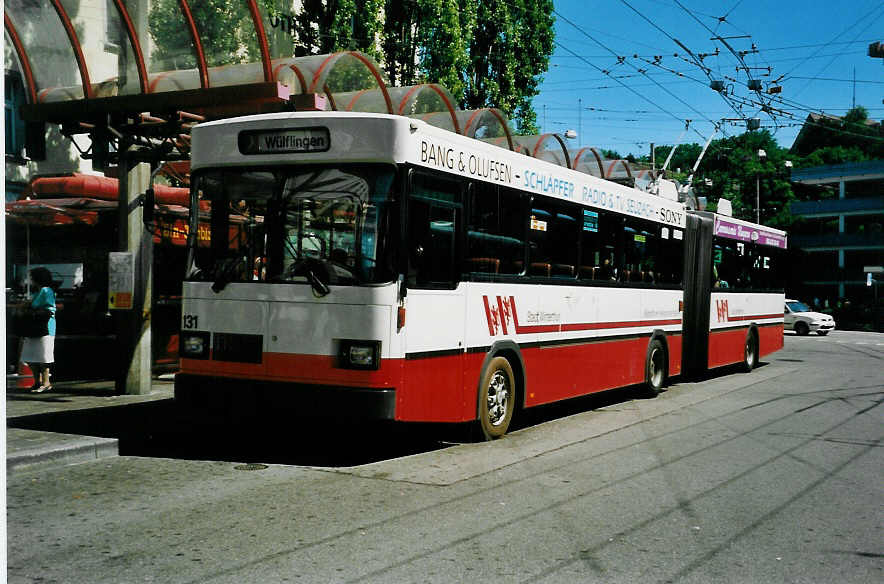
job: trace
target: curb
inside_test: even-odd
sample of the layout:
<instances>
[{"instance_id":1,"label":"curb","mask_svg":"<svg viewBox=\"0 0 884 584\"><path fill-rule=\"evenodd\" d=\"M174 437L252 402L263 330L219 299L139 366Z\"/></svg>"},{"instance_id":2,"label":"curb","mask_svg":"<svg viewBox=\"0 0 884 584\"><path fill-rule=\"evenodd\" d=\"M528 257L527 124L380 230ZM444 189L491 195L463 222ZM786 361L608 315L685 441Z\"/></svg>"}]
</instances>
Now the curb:
<instances>
[{"instance_id":1,"label":"curb","mask_svg":"<svg viewBox=\"0 0 884 584\"><path fill-rule=\"evenodd\" d=\"M119 440L115 438L105 438L45 432L12 428L7 428L7 446L13 433L17 442L27 443L31 445L16 451L8 451L6 459L7 475L34 470L40 470L111 457L119 456Z\"/></svg>"}]
</instances>

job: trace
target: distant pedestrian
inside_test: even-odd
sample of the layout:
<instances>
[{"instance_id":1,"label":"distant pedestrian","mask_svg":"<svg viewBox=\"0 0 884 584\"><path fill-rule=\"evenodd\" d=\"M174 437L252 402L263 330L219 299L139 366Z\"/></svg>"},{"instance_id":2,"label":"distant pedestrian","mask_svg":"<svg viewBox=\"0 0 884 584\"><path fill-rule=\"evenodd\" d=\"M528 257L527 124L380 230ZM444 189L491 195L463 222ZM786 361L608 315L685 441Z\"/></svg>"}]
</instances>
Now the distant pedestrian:
<instances>
[{"instance_id":1,"label":"distant pedestrian","mask_svg":"<svg viewBox=\"0 0 884 584\"><path fill-rule=\"evenodd\" d=\"M31 300L30 311L49 314L45 335L32 337L25 337L22 348L20 360L28 364L34 376L34 384L31 388L31 392L40 393L51 390L50 368L54 362L54 345L56 330L56 300L54 291L52 287L52 276L50 271L42 266L30 270L29 276L32 287L36 289Z\"/></svg>"}]
</instances>

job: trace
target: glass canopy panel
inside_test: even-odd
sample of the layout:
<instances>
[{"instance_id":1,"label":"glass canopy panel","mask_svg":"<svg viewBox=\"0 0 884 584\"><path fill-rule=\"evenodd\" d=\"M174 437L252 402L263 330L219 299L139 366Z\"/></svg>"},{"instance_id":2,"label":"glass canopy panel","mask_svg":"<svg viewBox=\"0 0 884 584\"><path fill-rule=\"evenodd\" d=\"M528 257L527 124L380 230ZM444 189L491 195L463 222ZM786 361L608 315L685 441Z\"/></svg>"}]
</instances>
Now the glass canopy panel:
<instances>
[{"instance_id":1,"label":"glass canopy panel","mask_svg":"<svg viewBox=\"0 0 884 584\"><path fill-rule=\"evenodd\" d=\"M635 187L641 190L649 190L650 186L654 179L653 173L648 169L641 168L633 165L633 176L635 179Z\"/></svg>"},{"instance_id":2,"label":"glass canopy panel","mask_svg":"<svg viewBox=\"0 0 884 584\"><path fill-rule=\"evenodd\" d=\"M629 177L630 173L627 160L617 159L610 160L603 160L603 166L605 169L605 178L612 179L624 179Z\"/></svg>"},{"instance_id":3,"label":"glass canopy panel","mask_svg":"<svg viewBox=\"0 0 884 584\"><path fill-rule=\"evenodd\" d=\"M460 133L459 128L456 124L457 120L450 112L436 112L435 113L421 114L409 116L419 119L433 126L451 131L453 132Z\"/></svg>"},{"instance_id":4,"label":"glass canopy panel","mask_svg":"<svg viewBox=\"0 0 884 584\"><path fill-rule=\"evenodd\" d=\"M513 136L513 140L514 144L518 144L520 151L525 151L536 158L548 161L561 166L570 167L570 158L561 139L553 134L542 134L544 135L526 136Z\"/></svg>"},{"instance_id":5,"label":"glass canopy panel","mask_svg":"<svg viewBox=\"0 0 884 584\"><path fill-rule=\"evenodd\" d=\"M271 61L271 64L273 76L276 81L288 87L292 95L306 93L308 89L312 73L308 72L303 72L296 62L292 57L285 59L275 59Z\"/></svg>"},{"instance_id":6,"label":"glass canopy panel","mask_svg":"<svg viewBox=\"0 0 884 584\"><path fill-rule=\"evenodd\" d=\"M572 163L572 167L576 170L600 178L604 178L603 169L599 167L599 161L600 157L597 157L597 152L592 148L585 147L578 150L570 152L570 156Z\"/></svg>"},{"instance_id":7,"label":"glass canopy panel","mask_svg":"<svg viewBox=\"0 0 884 584\"><path fill-rule=\"evenodd\" d=\"M122 17L113 0L105 0L101 2L91 2L80 0L61 0L61 4L74 26L87 68L95 97L104 97L140 93L141 89L137 66L137 60Z\"/></svg>"},{"instance_id":8,"label":"glass canopy panel","mask_svg":"<svg viewBox=\"0 0 884 584\"><path fill-rule=\"evenodd\" d=\"M11 39L4 28L4 68L8 71L15 71L21 75L22 67L18 56L15 50Z\"/></svg>"},{"instance_id":9,"label":"glass canopy panel","mask_svg":"<svg viewBox=\"0 0 884 584\"><path fill-rule=\"evenodd\" d=\"M188 2L201 43L208 68L209 82L210 87L214 87L263 82L263 73L260 50L254 25L246 0L219 1L215 0L189 0Z\"/></svg>"},{"instance_id":10,"label":"glass canopy panel","mask_svg":"<svg viewBox=\"0 0 884 584\"><path fill-rule=\"evenodd\" d=\"M463 135L482 140L486 140L503 137L510 137L511 133L507 125L507 121L503 114L496 110L488 108L477 110L461 110L456 112L456 116L460 125Z\"/></svg>"},{"instance_id":11,"label":"glass canopy panel","mask_svg":"<svg viewBox=\"0 0 884 584\"><path fill-rule=\"evenodd\" d=\"M563 167L569 167L564 151L560 150L559 151L551 150L541 150L536 154L536 158L550 162Z\"/></svg>"},{"instance_id":12,"label":"glass canopy panel","mask_svg":"<svg viewBox=\"0 0 884 584\"><path fill-rule=\"evenodd\" d=\"M333 101L338 111L351 111L375 113L389 113L386 100L384 94L378 89L372 90L364 90L352 92L337 93L333 94Z\"/></svg>"},{"instance_id":13,"label":"glass canopy panel","mask_svg":"<svg viewBox=\"0 0 884 584\"><path fill-rule=\"evenodd\" d=\"M365 89L377 89L384 92L387 86L387 82L376 63L365 55L351 52L342 52L331 55L319 55L296 58L299 67L303 63L306 69L313 72L311 91L318 93L325 91L332 94L358 91Z\"/></svg>"},{"instance_id":14,"label":"glass canopy panel","mask_svg":"<svg viewBox=\"0 0 884 584\"><path fill-rule=\"evenodd\" d=\"M125 4L138 32L149 76L150 92L158 92L200 88L197 54L186 18L182 12L178 0L152 0L149 4L140 0L125 0Z\"/></svg>"},{"instance_id":15,"label":"glass canopy panel","mask_svg":"<svg viewBox=\"0 0 884 584\"><path fill-rule=\"evenodd\" d=\"M437 84L424 84L415 86L395 87L387 88L392 101L394 112L401 115L417 115L435 112L454 112L454 99L445 87Z\"/></svg>"},{"instance_id":16,"label":"glass canopy panel","mask_svg":"<svg viewBox=\"0 0 884 584\"><path fill-rule=\"evenodd\" d=\"M296 38L296 17L292 10L292 2L287 3L281 0L274 1L260 0L258 5L262 20L271 59L291 59L294 55L294 45ZM267 7L269 3L275 6Z\"/></svg>"},{"instance_id":17,"label":"glass canopy panel","mask_svg":"<svg viewBox=\"0 0 884 584\"><path fill-rule=\"evenodd\" d=\"M34 75L38 102L50 102L80 99L84 98L81 78L76 59L65 29L56 11L48 1L32 0L6 0L5 11L20 38Z\"/></svg>"}]
</instances>

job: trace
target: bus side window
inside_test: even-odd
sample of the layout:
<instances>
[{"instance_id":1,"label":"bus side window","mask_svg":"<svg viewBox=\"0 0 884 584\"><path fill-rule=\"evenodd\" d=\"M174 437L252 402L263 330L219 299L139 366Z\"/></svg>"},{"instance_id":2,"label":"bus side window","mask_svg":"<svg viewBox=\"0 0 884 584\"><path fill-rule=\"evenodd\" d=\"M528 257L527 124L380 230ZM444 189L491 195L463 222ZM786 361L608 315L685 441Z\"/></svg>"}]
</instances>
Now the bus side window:
<instances>
[{"instance_id":1,"label":"bus side window","mask_svg":"<svg viewBox=\"0 0 884 584\"><path fill-rule=\"evenodd\" d=\"M479 182L474 184L469 194L468 216L466 228L466 248L463 269L464 273L516 274L523 272L525 243L524 245L526 199L518 193L489 184Z\"/></svg>"},{"instance_id":2,"label":"bus side window","mask_svg":"<svg viewBox=\"0 0 884 584\"><path fill-rule=\"evenodd\" d=\"M409 259L408 282L412 287L443 288L453 288L458 280L458 244L462 210L456 184L437 181L416 173L412 178L412 191L408 201L408 253Z\"/></svg>"}]
</instances>

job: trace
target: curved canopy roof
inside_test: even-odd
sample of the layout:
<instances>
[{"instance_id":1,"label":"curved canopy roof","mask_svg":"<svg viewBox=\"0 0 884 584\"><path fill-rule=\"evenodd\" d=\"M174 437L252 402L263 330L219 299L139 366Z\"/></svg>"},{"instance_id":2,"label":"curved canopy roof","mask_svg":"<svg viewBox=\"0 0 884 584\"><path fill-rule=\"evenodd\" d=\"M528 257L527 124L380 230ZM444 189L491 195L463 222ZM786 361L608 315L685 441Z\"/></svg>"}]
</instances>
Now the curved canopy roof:
<instances>
[{"instance_id":1,"label":"curved canopy roof","mask_svg":"<svg viewBox=\"0 0 884 584\"><path fill-rule=\"evenodd\" d=\"M4 11L7 68L18 70L24 81L31 119L86 127L114 115L144 118L138 114L147 111L184 115L180 110L216 117L288 109L299 95L310 108L387 113L415 117L442 128L610 180L635 180L632 166L626 160L605 160L593 147L570 152L559 135L515 136L505 115L497 109L458 110L449 91L436 83L390 88L381 68L370 57L355 51L292 57L295 18L278 11L268 11L256 0L231 0L222 14L195 0L41 0L6 0ZM170 134L178 146L187 139L175 130ZM147 120L157 128L165 120L155 118ZM326 102L310 99L310 95L323 94Z\"/></svg>"}]
</instances>

